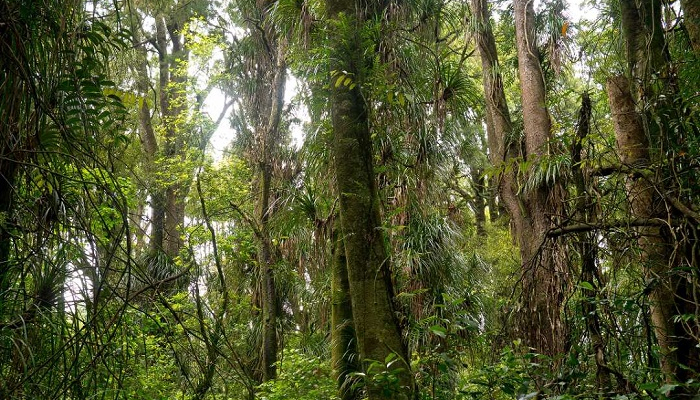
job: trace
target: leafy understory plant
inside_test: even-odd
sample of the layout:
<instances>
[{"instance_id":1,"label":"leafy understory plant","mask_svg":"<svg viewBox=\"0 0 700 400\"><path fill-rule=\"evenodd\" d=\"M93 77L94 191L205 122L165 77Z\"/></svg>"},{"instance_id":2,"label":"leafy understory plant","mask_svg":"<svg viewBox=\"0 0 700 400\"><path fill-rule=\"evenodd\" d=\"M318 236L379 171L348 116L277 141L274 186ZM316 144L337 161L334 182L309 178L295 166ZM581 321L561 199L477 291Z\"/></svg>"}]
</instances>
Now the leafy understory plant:
<instances>
[{"instance_id":1,"label":"leafy understory plant","mask_svg":"<svg viewBox=\"0 0 700 400\"><path fill-rule=\"evenodd\" d=\"M288 399L307 400L326 399L333 400L338 399L336 386L331 374L331 368L327 360L306 354L300 349L293 348L285 351L278 364L279 374L277 378L261 384L258 388L258 398L265 400L279 400Z\"/></svg>"}]
</instances>

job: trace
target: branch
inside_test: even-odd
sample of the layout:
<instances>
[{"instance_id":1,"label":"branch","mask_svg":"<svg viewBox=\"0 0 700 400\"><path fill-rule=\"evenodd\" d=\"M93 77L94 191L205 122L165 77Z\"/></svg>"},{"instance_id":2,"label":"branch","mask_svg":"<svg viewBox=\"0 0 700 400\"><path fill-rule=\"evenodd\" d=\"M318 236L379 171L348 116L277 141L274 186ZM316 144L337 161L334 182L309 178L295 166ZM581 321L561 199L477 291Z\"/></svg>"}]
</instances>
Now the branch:
<instances>
[{"instance_id":1,"label":"branch","mask_svg":"<svg viewBox=\"0 0 700 400\"><path fill-rule=\"evenodd\" d=\"M591 176L607 176L611 175L615 173L623 173L628 174L639 175L643 176L651 171L652 171L652 167L646 163L640 163L640 165L616 164L606 165L587 169L587 173Z\"/></svg>"},{"instance_id":2,"label":"branch","mask_svg":"<svg viewBox=\"0 0 700 400\"><path fill-rule=\"evenodd\" d=\"M229 202L229 204L242 218L250 227L253 231L255 236L260 240L264 240L265 238L260 229L256 221L255 221L240 208L239 206L232 202Z\"/></svg>"},{"instance_id":3,"label":"branch","mask_svg":"<svg viewBox=\"0 0 700 400\"><path fill-rule=\"evenodd\" d=\"M668 197L664 199L669 201L673 206L675 208L687 217L693 219L696 223L700 223L700 213L694 211L684 204L679 200L674 197Z\"/></svg>"},{"instance_id":4,"label":"branch","mask_svg":"<svg viewBox=\"0 0 700 400\"><path fill-rule=\"evenodd\" d=\"M593 224L591 223L581 223L550 229L546 234L547 237L556 237L572 233L587 232L597 230L610 230L618 228L623 228L647 226L666 226L669 224L666 220L655 218L638 218L636 219Z\"/></svg>"},{"instance_id":5,"label":"branch","mask_svg":"<svg viewBox=\"0 0 700 400\"><path fill-rule=\"evenodd\" d=\"M452 182L448 182L447 185L449 189L451 189L461 196L465 201L469 202L473 201L475 197L470 194L462 188L460 187L456 184Z\"/></svg>"}]
</instances>

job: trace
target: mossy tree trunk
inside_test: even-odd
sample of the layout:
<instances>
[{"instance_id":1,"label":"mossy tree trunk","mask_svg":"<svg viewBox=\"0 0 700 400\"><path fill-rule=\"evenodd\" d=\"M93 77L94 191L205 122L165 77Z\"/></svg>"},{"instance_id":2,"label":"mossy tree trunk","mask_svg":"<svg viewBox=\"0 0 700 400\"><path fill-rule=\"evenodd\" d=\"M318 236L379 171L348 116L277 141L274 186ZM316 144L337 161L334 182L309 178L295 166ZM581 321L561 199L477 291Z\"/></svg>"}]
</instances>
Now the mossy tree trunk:
<instances>
[{"instance_id":1,"label":"mossy tree trunk","mask_svg":"<svg viewBox=\"0 0 700 400\"><path fill-rule=\"evenodd\" d=\"M689 36L690 42L696 54L700 56L700 3L696 0L681 0L681 6L683 10L684 18L684 24Z\"/></svg>"},{"instance_id":2,"label":"mossy tree trunk","mask_svg":"<svg viewBox=\"0 0 700 400\"><path fill-rule=\"evenodd\" d=\"M358 348L363 369L368 375L366 390L370 399L390 398L395 399L408 399L414 397L414 385L410 368L409 356L393 306L393 293L386 241L380 216L380 208L373 162L373 149L366 102L361 92L363 80L371 66L363 58L367 51L363 46L360 33L371 11L378 9L380 5L350 0L328 0L326 4L330 23L335 25L332 30L332 43L336 46L332 55L330 69L337 72L331 76L330 83L331 90L330 101L334 139L333 150L336 182L340 197L341 236L345 249L352 314ZM399 380L392 386L372 384L372 376L386 368L388 373L396 376ZM345 81L346 77L352 80L352 84L337 84L338 79ZM387 365L392 356L396 360Z\"/></svg>"},{"instance_id":3,"label":"mossy tree trunk","mask_svg":"<svg viewBox=\"0 0 700 400\"><path fill-rule=\"evenodd\" d=\"M333 253L332 276L331 288L332 292L331 331L331 352L333 373L338 385L341 400L353 400L359 398L359 391L352 387L352 381L348 375L353 372L360 371L357 361L357 350L354 326L352 315L352 309L345 251L342 239L335 230L333 236L334 246Z\"/></svg>"}]
</instances>

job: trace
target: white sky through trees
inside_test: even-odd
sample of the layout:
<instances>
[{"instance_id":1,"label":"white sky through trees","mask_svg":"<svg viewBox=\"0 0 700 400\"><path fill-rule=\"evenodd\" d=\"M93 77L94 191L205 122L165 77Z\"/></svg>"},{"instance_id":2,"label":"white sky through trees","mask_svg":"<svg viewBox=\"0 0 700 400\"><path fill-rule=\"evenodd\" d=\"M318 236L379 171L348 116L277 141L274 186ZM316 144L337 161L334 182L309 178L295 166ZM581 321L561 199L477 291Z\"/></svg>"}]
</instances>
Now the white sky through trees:
<instances>
[{"instance_id":1,"label":"white sky through trees","mask_svg":"<svg viewBox=\"0 0 700 400\"><path fill-rule=\"evenodd\" d=\"M225 149L235 137L236 133L231 126L229 118L225 118L212 136L208 148L208 152L217 162L223 158ZM587 0L573 0L567 2L567 10L565 14L570 19L570 23L577 24L582 20L594 20L598 15L598 11L591 1ZM309 116L305 109L300 105L294 109L294 115L301 123L292 125L292 140L294 146L299 147L303 140L302 124L309 122ZM224 95L220 90L214 89L205 102L204 109L212 118L218 116L224 103ZM285 108L289 103L297 94L299 89L297 79L291 75L288 75L285 97ZM541 2L537 0L535 2L536 8Z\"/></svg>"}]
</instances>

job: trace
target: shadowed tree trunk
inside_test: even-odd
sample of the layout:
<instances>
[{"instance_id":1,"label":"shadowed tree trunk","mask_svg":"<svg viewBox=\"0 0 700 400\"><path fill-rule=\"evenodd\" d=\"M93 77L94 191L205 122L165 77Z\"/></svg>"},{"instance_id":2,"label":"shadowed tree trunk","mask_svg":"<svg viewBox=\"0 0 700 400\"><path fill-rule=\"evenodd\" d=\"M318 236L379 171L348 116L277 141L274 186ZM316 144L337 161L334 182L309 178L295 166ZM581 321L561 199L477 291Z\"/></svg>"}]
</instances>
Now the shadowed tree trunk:
<instances>
[{"instance_id":1,"label":"shadowed tree trunk","mask_svg":"<svg viewBox=\"0 0 700 400\"><path fill-rule=\"evenodd\" d=\"M476 226L477 235L482 237L486 235L486 213L485 211L487 204L488 193L486 185L486 180L483 173L483 170L480 168L475 170L474 169L472 181L474 186L474 197L472 204L474 209Z\"/></svg>"},{"instance_id":2,"label":"shadowed tree trunk","mask_svg":"<svg viewBox=\"0 0 700 400\"><path fill-rule=\"evenodd\" d=\"M660 226L647 226L637 228L638 240L644 272L651 289L649 294L652 323L661 354L661 368L669 379L674 379L677 367L676 351L678 344L675 336L672 318L675 310L674 299L675 294L671 283L668 278L668 272L674 263L672 254L673 248L664 241ZM635 109L634 99L631 94L629 80L623 76L609 78L607 85L608 96L615 130L618 153L622 164L634 168L642 168L649 163L649 144L643 125L642 119ZM630 212L635 218L648 219L665 217L665 210L661 208L662 204L661 200L656 194L659 189L650 174L643 175L639 169L628 177L627 188Z\"/></svg>"},{"instance_id":3,"label":"shadowed tree trunk","mask_svg":"<svg viewBox=\"0 0 700 400\"><path fill-rule=\"evenodd\" d=\"M357 361L357 354L356 341L352 316L352 306L348 279L346 258L342 238L338 237L338 232L334 231L334 243L332 281L331 344L332 368L337 382L341 400L353 400L359 398L359 391L351 387L352 383L348 379L348 374L360 370Z\"/></svg>"},{"instance_id":4,"label":"shadowed tree trunk","mask_svg":"<svg viewBox=\"0 0 700 400\"><path fill-rule=\"evenodd\" d=\"M156 18L156 30L159 49L161 120L165 125L165 133L163 149L163 154L167 160L175 160L184 161L186 127L182 121L186 117L188 101L186 95L188 49L181 31L183 23L175 20L173 16L161 16ZM163 198L157 199L158 209L154 208L154 212L163 213L163 250L170 260L175 258L179 253L184 243L181 235L181 231L184 219L185 198L190 185L184 179L175 179L166 185ZM166 34L170 39L171 53L167 54Z\"/></svg>"},{"instance_id":5,"label":"shadowed tree trunk","mask_svg":"<svg viewBox=\"0 0 700 400\"><path fill-rule=\"evenodd\" d=\"M331 40L335 47L331 60L331 71L341 71L353 80L353 85L337 85L338 74L331 77L331 89L330 102L334 139L333 148L336 182L340 196L340 211L341 235L345 249L352 313L360 359L365 372L377 373L367 368L376 361L383 369L392 353L397 360L388 367L399 378L395 387L377 387L368 378L366 388L370 399L388 398L397 399L414 398L414 385L410 368L410 360L393 307L393 295L388 256L380 214L375 174L373 164L373 149L365 100L360 90L368 66L363 56L366 52L359 34L369 13L378 8L379 4L368 4L351 0L327 0L327 12L332 24L338 24L333 28Z\"/></svg>"},{"instance_id":6,"label":"shadowed tree trunk","mask_svg":"<svg viewBox=\"0 0 700 400\"><path fill-rule=\"evenodd\" d=\"M583 232L578 234L576 245L581 261L581 281L589 283L591 288L582 288L582 309L587 331L590 338L596 364L596 381L599 392L604 393L609 393L611 389L611 383L609 369L607 363L605 345L596 298L599 292L599 288L603 283L599 281L599 275L597 263L598 255L595 232ZM577 123L577 136L572 147L572 173L577 197L575 218L577 223L592 224L596 222L595 204L588 191L591 183L581 167L584 154L583 142L589 134L591 113L592 109L589 93L584 93Z\"/></svg>"},{"instance_id":7,"label":"shadowed tree trunk","mask_svg":"<svg viewBox=\"0 0 700 400\"><path fill-rule=\"evenodd\" d=\"M700 3L696 0L681 0L681 6L683 10L684 18L684 25L688 32L691 44L696 54L700 55Z\"/></svg>"},{"instance_id":8,"label":"shadowed tree trunk","mask_svg":"<svg viewBox=\"0 0 700 400\"><path fill-rule=\"evenodd\" d=\"M241 61L232 61L231 68L239 74L234 96L241 96L242 102L234 119L245 147L244 154L255 176L255 219L250 221L256 230L258 264L256 272L258 283L254 289L253 304L261 310L259 314L262 334L259 340L259 357L252 362L256 380L265 382L276 378L279 336L278 325L279 313L281 308L276 287L275 267L281 256L280 249L273 244L271 221L278 207L275 203L277 182L284 178L278 174L280 163L280 152L283 136L281 124L284 108L287 67L285 58L286 44L285 39L277 34L270 14L273 2L265 1L243 2L238 5L249 31L245 43L254 46L252 50L244 46L237 49L242 54L233 54L232 59Z\"/></svg>"},{"instance_id":9,"label":"shadowed tree trunk","mask_svg":"<svg viewBox=\"0 0 700 400\"><path fill-rule=\"evenodd\" d=\"M270 201L272 197L271 187L273 164L273 149L278 145L280 138L279 130L284 100L286 77L286 67L284 55L284 47L278 40L277 44L278 48L272 86L272 100L267 123L260 137L262 152L258 165L259 182L260 186L259 203L259 222L262 235L260 247L260 266L262 270L263 284L262 296L263 300L263 342L262 347L263 381L267 381L275 378L277 373L276 369L277 355L277 321L278 304L274 274L274 261L269 222L270 215L272 211Z\"/></svg>"}]
</instances>

